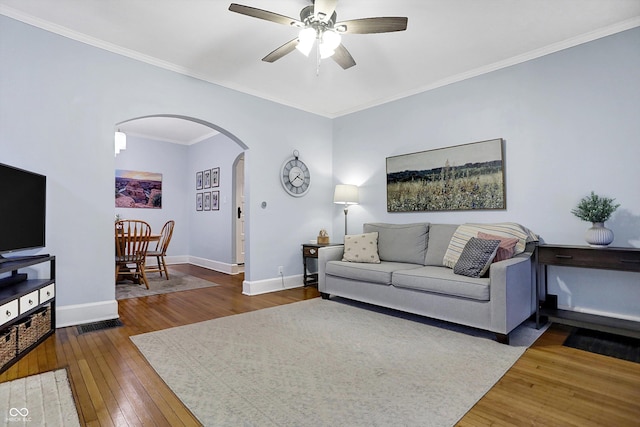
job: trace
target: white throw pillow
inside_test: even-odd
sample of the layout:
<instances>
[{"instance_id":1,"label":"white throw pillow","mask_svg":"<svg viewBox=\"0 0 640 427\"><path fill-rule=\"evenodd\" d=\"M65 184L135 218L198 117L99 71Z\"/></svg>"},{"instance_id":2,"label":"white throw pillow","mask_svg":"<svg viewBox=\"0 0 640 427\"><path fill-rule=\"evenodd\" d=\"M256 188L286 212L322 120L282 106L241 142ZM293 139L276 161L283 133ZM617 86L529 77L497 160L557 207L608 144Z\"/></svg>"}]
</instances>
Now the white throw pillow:
<instances>
[{"instance_id":1,"label":"white throw pillow","mask_svg":"<svg viewBox=\"0 0 640 427\"><path fill-rule=\"evenodd\" d=\"M344 241L344 252L342 261L365 263L380 263L380 259L378 253L378 248L377 244L378 240L378 232L371 232L354 235L346 235Z\"/></svg>"},{"instance_id":2,"label":"white throw pillow","mask_svg":"<svg viewBox=\"0 0 640 427\"><path fill-rule=\"evenodd\" d=\"M518 254L524 252L527 242L534 241L538 241L538 236L525 227L519 224L506 222L504 223L482 224L467 223L459 226L452 237L444 257L443 265L450 268L454 268L467 242L473 237L477 237L479 232L485 233L508 238L517 238L519 242L515 245L513 256Z\"/></svg>"}]
</instances>

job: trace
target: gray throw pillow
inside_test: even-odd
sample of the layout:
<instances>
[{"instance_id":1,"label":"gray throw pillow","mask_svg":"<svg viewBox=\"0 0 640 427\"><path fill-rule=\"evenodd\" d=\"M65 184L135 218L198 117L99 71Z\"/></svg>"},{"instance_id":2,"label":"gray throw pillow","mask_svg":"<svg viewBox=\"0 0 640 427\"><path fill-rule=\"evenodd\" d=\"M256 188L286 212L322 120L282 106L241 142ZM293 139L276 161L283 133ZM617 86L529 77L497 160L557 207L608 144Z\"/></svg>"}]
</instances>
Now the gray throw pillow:
<instances>
[{"instance_id":1,"label":"gray throw pillow","mask_svg":"<svg viewBox=\"0 0 640 427\"><path fill-rule=\"evenodd\" d=\"M454 273L457 274L477 278L482 277L489 268L495 256L501 240L486 240L473 237L466 244L457 262L454 267Z\"/></svg>"},{"instance_id":2,"label":"gray throw pillow","mask_svg":"<svg viewBox=\"0 0 640 427\"><path fill-rule=\"evenodd\" d=\"M424 264L425 255L427 247L428 229L428 223L397 224L379 223L367 223L362 226L365 233L374 232L378 232L378 252L381 261L400 262L418 264Z\"/></svg>"}]
</instances>

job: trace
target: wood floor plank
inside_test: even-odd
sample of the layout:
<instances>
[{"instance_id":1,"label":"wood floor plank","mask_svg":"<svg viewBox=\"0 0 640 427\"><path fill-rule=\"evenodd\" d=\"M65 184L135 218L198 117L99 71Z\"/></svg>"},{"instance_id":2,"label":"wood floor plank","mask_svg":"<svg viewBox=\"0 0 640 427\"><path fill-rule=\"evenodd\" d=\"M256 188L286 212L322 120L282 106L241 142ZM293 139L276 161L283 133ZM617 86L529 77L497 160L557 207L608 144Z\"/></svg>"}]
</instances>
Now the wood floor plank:
<instances>
[{"instance_id":1,"label":"wood floor plank","mask_svg":"<svg viewBox=\"0 0 640 427\"><path fill-rule=\"evenodd\" d=\"M292 289L251 297L242 295L242 275L231 276L191 265L177 265L170 268L220 284L214 287L119 301L119 315L125 326L79 334L76 327L62 328L0 376L0 382L61 368L67 369L80 420L82 426L200 426L199 422L159 377L131 341L130 336L319 297L318 290L312 287ZM638 427L640 418L640 364L615 359L561 346L570 330L552 325L503 377L456 425L464 426L595 426Z\"/></svg>"}]
</instances>

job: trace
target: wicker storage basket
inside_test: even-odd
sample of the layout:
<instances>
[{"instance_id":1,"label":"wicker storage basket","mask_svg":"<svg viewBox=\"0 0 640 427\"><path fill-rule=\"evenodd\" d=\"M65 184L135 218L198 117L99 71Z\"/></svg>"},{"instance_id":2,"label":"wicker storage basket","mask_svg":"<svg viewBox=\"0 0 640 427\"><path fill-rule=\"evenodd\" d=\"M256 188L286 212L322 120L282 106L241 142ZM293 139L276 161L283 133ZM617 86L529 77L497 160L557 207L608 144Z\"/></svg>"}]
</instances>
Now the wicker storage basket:
<instances>
[{"instance_id":1,"label":"wicker storage basket","mask_svg":"<svg viewBox=\"0 0 640 427\"><path fill-rule=\"evenodd\" d=\"M31 316L32 320L36 327L38 331L38 339L42 337L48 333L51 328L51 309L49 305L48 305L39 309Z\"/></svg>"},{"instance_id":2,"label":"wicker storage basket","mask_svg":"<svg viewBox=\"0 0 640 427\"><path fill-rule=\"evenodd\" d=\"M12 326L5 330L0 333L0 369L4 367L7 363L14 359L17 353L17 329Z\"/></svg>"},{"instance_id":3,"label":"wicker storage basket","mask_svg":"<svg viewBox=\"0 0 640 427\"><path fill-rule=\"evenodd\" d=\"M33 321L33 317L31 316L23 320L16 325L17 329L18 350L17 348L18 355L21 353L37 341L39 337L38 334L39 332L37 327Z\"/></svg>"}]
</instances>

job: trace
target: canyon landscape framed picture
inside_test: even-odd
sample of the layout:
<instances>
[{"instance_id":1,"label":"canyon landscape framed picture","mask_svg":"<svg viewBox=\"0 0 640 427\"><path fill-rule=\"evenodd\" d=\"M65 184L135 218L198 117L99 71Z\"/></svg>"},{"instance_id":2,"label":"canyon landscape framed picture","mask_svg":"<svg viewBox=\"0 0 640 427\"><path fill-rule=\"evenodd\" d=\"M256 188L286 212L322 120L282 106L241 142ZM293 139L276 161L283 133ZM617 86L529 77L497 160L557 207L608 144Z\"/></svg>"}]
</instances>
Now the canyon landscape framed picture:
<instances>
[{"instance_id":1,"label":"canyon landscape framed picture","mask_svg":"<svg viewBox=\"0 0 640 427\"><path fill-rule=\"evenodd\" d=\"M387 212L446 211L506 209L505 180L502 138L390 157L386 158L387 192Z\"/></svg>"},{"instance_id":2,"label":"canyon landscape framed picture","mask_svg":"<svg viewBox=\"0 0 640 427\"><path fill-rule=\"evenodd\" d=\"M137 208L158 209L162 209L162 174L151 172L124 170L118 169L115 172L115 207L124 208Z\"/></svg>"}]
</instances>

